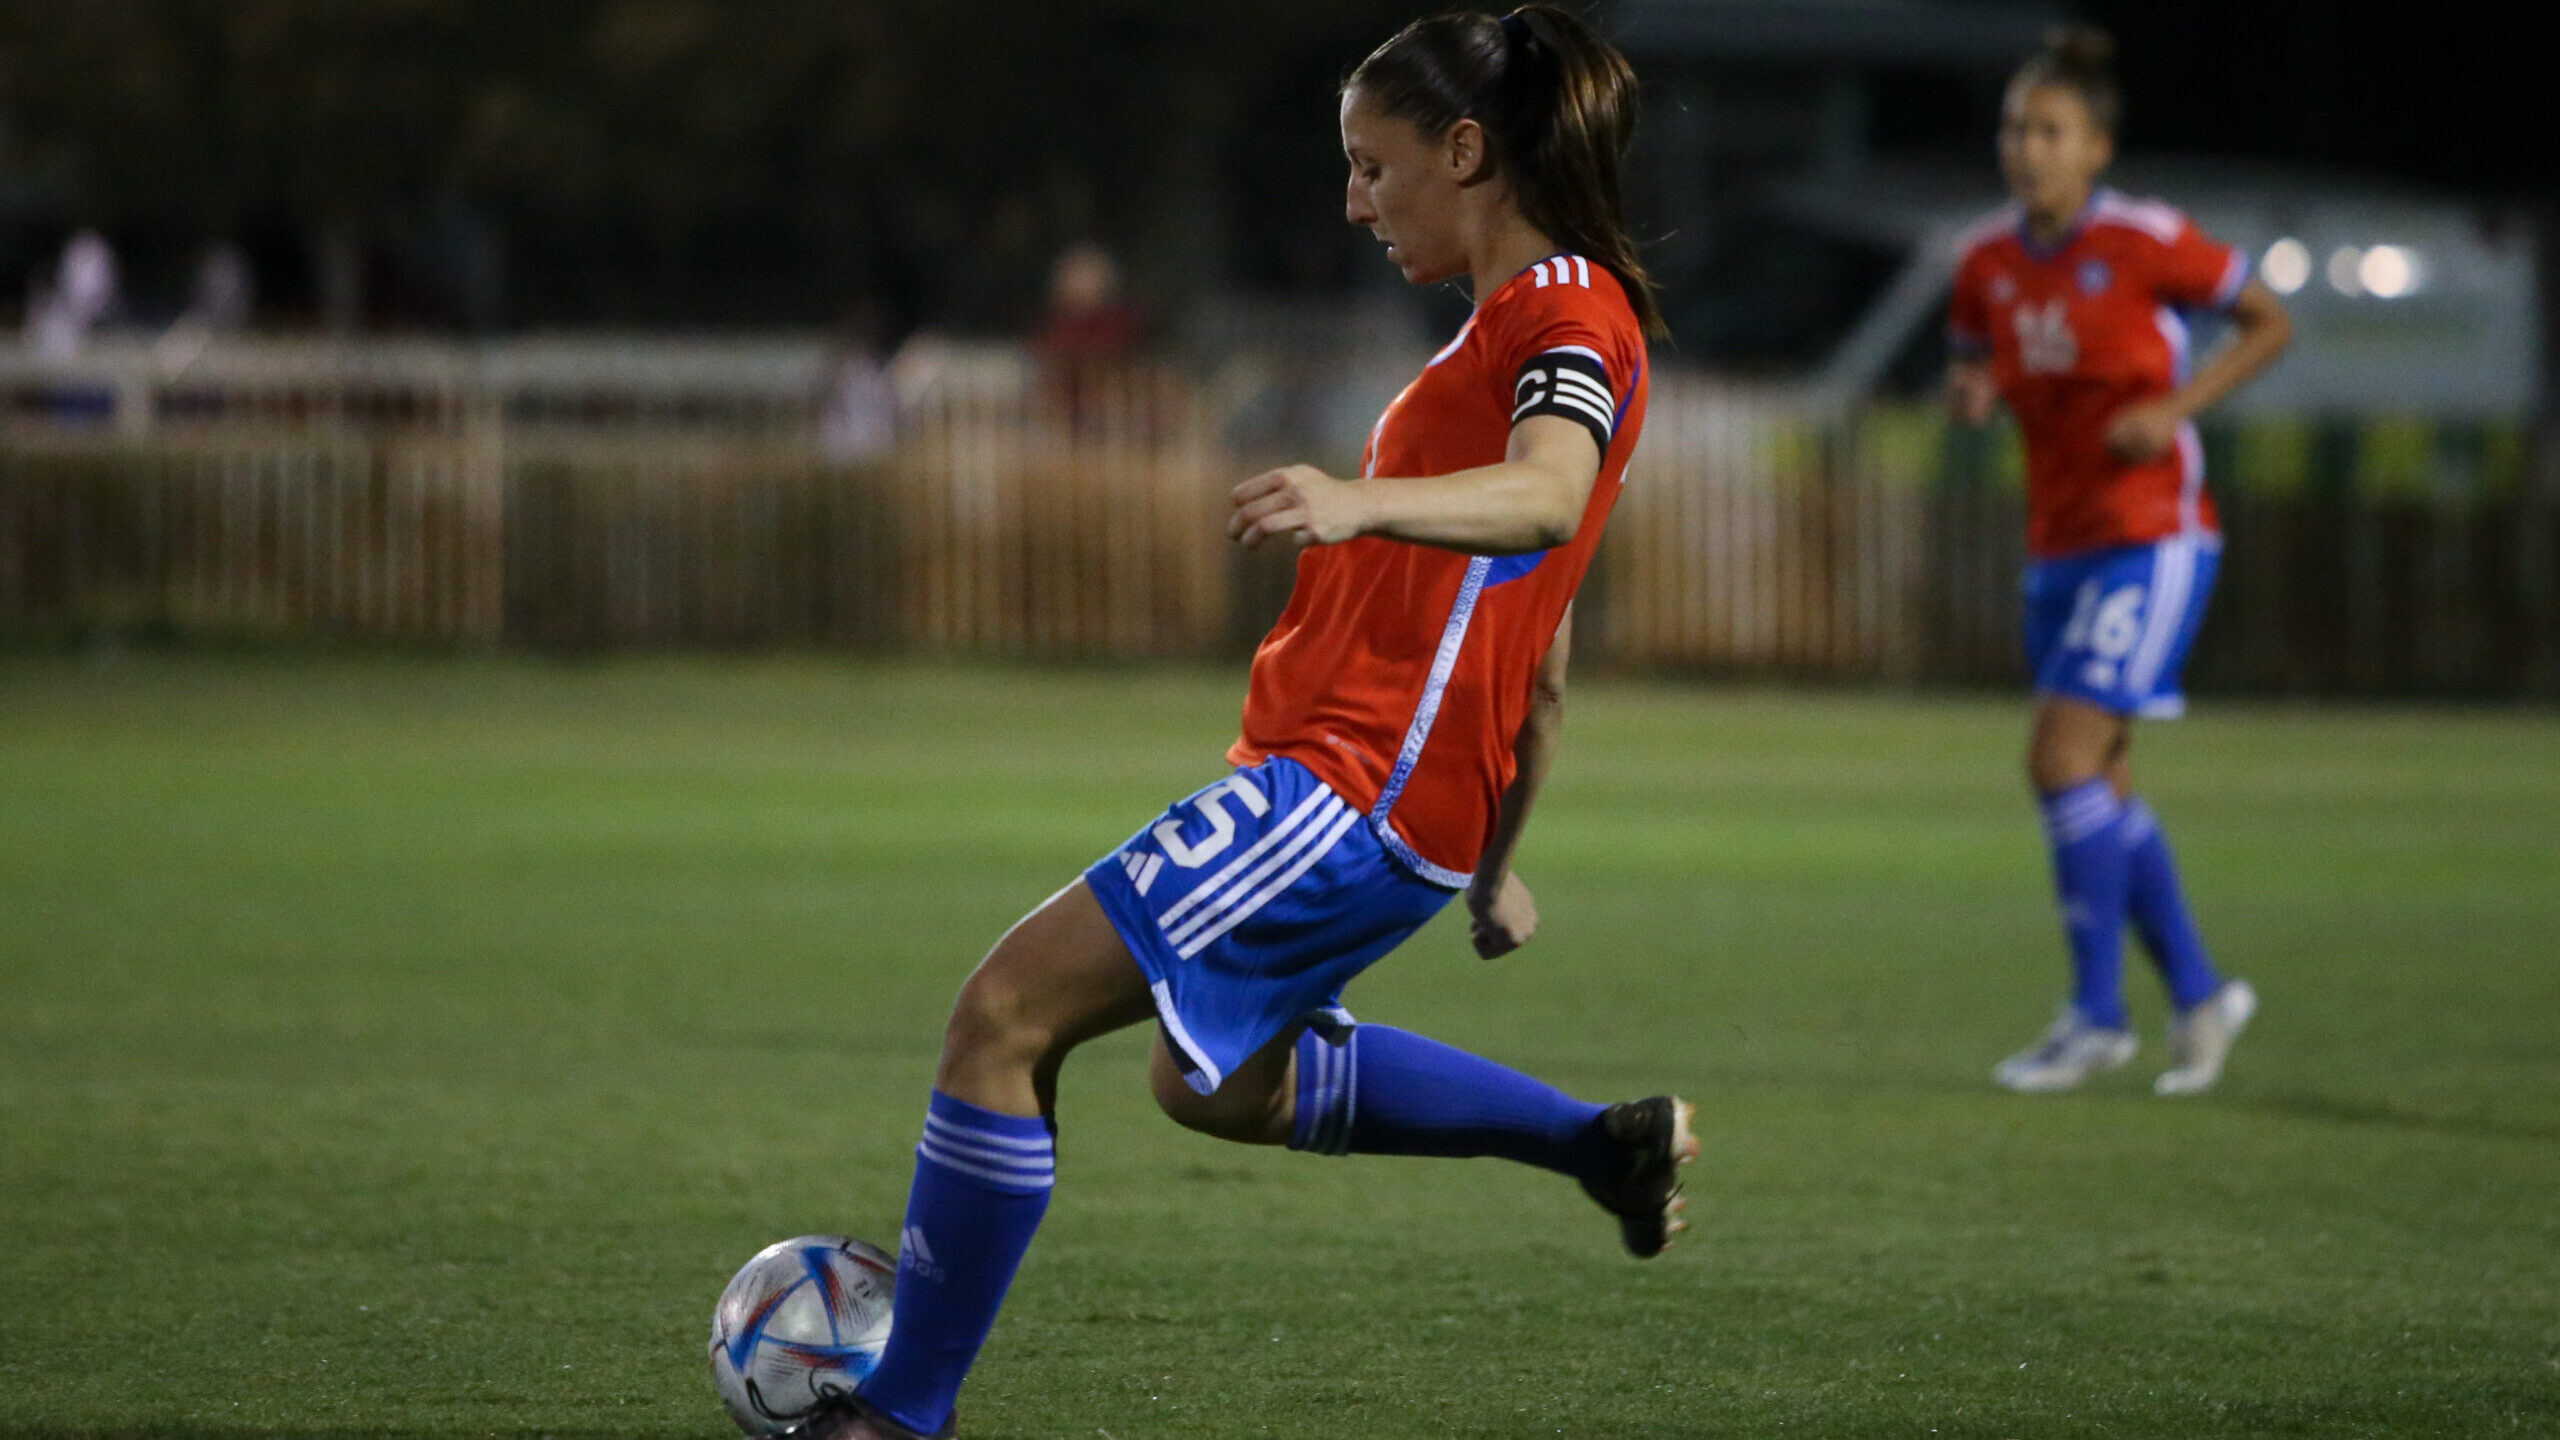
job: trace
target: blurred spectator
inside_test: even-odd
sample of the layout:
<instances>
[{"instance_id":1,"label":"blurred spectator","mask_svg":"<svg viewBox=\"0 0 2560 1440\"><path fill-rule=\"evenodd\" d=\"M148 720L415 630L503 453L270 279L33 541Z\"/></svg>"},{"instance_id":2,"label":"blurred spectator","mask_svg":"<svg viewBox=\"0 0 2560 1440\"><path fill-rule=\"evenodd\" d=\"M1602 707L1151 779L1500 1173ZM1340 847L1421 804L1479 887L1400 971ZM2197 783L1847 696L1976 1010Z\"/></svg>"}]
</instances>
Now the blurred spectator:
<instances>
[{"instance_id":1,"label":"blurred spectator","mask_svg":"<svg viewBox=\"0 0 2560 1440\"><path fill-rule=\"evenodd\" d=\"M875 459L890 450L896 441L898 401L884 358L886 324L879 304L866 298L850 308L833 345L824 384L819 433L822 452L831 462L846 463Z\"/></svg>"},{"instance_id":2,"label":"blurred spectator","mask_svg":"<svg viewBox=\"0 0 2560 1440\"><path fill-rule=\"evenodd\" d=\"M109 243L96 230L84 229L71 236L60 257L52 287L33 286L27 314L27 343L42 357L66 360L79 354L90 331L111 317L117 304L119 286L117 261Z\"/></svg>"},{"instance_id":3,"label":"blurred spectator","mask_svg":"<svg viewBox=\"0 0 2560 1440\"><path fill-rule=\"evenodd\" d=\"M255 308L255 279L246 257L237 246L227 240L216 240L206 247L199 258L188 308L179 323L191 323L213 334L232 333L248 328Z\"/></svg>"},{"instance_id":4,"label":"blurred spectator","mask_svg":"<svg viewBox=\"0 0 2560 1440\"><path fill-rule=\"evenodd\" d=\"M199 258L188 305L154 347L163 364L180 369L193 362L215 335L236 333L246 329L254 313L255 283L248 261L237 246L226 240L217 240L207 245Z\"/></svg>"},{"instance_id":5,"label":"blurred spectator","mask_svg":"<svg viewBox=\"0 0 2560 1440\"><path fill-rule=\"evenodd\" d=\"M1087 241L1069 247L1058 256L1052 267L1048 308L1035 344L1052 397L1080 419L1101 399L1106 378L1134 356L1143 336L1143 316L1120 293L1120 269L1108 249Z\"/></svg>"}]
</instances>

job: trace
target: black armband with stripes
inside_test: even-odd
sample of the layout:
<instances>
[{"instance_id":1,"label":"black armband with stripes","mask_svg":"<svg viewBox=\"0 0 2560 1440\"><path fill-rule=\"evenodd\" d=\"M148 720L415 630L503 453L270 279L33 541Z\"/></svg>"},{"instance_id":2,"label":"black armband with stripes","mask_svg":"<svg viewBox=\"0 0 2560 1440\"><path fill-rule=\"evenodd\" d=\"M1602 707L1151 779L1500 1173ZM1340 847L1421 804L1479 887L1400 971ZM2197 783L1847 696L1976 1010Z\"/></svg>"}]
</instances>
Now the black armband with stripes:
<instances>
[{"instance_id":1,"label":"black armband with stripes","mask_svg":"<svg viewBox=\"0 0 2560 1440\"><path fill-rule=\"evenodd\" d=\"M1615 418L1615 403L1604 364L1592 353L1576 347L1552 350L1533 356L1521 366L1515 381L1512 420L1513 425L1533 416L1549 415L1571 420L1587 428L1604 457L1611 441Z\"/></svg>"}]
</instances>

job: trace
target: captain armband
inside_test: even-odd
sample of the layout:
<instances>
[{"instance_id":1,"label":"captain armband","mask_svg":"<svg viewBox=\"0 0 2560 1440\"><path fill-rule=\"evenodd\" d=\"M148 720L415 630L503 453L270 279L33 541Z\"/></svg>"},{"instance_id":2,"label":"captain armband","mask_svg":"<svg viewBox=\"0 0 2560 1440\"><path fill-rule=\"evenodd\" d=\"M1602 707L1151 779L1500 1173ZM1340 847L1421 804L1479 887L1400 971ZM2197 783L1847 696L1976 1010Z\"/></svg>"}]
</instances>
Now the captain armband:
<instances>
[{"instance_id":1,"label":"captain armband","mask_svg":"<svg viewBox=\"0 0 2560 1440\"><path fill-rule=\"evenodd\" d=\"M1615 404L1605 366L1596 354L1580 347L1564 347L1537 354L1522 364L1515 381L1512 422L1515 426L1531 416L1550 415L1573 421L1587 429L1605 456L1615 427Z\"/></svg>"}]
</instances>

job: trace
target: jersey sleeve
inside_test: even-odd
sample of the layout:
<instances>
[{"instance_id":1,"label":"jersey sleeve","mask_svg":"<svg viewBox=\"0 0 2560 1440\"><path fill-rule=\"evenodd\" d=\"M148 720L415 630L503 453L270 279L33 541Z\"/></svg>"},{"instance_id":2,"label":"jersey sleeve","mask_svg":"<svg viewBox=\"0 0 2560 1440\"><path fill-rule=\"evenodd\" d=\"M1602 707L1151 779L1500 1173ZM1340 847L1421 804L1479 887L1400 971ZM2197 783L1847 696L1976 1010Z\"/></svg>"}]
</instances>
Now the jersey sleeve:
<instances>
[{"instance_id":1,"label":"jersey sleeve","mask_svg":"<svg viewBox=\"0 0 2560 1440\"><path fill-rule=\"evenodd\" d=\"M1633 379L1614 372L1625 366L1623 337L1615 334L1607 300L1599 292L1571 281L1535 288L1523 297L1502 336L1495 366L1510 382L1509 411L1513 426L1535 416L1555 416L1583 426L1605 456L1616 429L1618 414L1617 387ZM1571 257L1543 264L1589 263Z\"/></svg>"},{"instance_id":2,"label":"jersey sleeve","mask_svg":"<svg viewBox=\"0 0 2560 1440\"><path fill-rule=\"evenodd\" d=\"M1972 252L1968 252L1958 264L1951 288L1945 332L1950 353L1960 359L1975 360L1987 357L1991 349L1988 309L1981 279L1982 269Z\"/></svg>"},{"instance_id":3,"label":"jersey sleeve","mask_svg":"<svg viewBox=\"0 0 2560 1440\"><path fill-rule=\"evenodd\" d=\"M2153 291L2163 303L2179 310L2228 310L2252 273L2246 252L2215 239L2182 215L2174 238L2160 246L2154 257Z\"/></svg>"}]
</instances>

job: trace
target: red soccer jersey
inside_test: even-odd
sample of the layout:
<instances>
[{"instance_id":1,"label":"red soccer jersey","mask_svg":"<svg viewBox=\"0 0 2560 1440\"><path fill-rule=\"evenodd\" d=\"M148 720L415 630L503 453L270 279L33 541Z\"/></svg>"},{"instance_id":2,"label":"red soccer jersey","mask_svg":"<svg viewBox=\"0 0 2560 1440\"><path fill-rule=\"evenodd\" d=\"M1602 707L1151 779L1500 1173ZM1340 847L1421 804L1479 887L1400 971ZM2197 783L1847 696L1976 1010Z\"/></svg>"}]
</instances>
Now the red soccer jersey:
<instances>
[{"instance_id":1,"label":"red soccer jersey","mask_svg":"<svg viewBox=\"0 0 2560 1440\"><path fill-rule=\"evenodd\" d=\"M1536 672L1594 553L1643 423L1648 376L1642 331L1615 277L1583 256L1548 258L1493 290L1454 339L1388 407L1372 431L1360 484L1443 475L1502 462L1517 419L1551 413L1584 424L1602 444L1602 465L1576 534L1566 544L1534 554L1487 559L1373 536L1301 552L1292 597L1254 659L1240 738L1228 754L1240 766L1276 754L1296 760L1368 815L1388 848L1429 878L1454 887L1466 882L1491 834L1501 798L1515 774L1514 744L1529 709Z\"/></svg>"},{"instance_id":2,"label":"red soccer jersey","mask_svg":"<svg viewBox=\"0 0 2560 1440\"><path fill-rule=\"evenodd\" d=\"M2184 381L2189 359L2188 328L2180 312L2231 306L2249 273L2246 255L2207 236L2178 210L2100 189L2070 235L2054 248L2041 247L2027 235L2019 206L2004 207L1973 230L1956 274L1947 327L1956 351L1988 359L1996 382L2021 429L2027 459L2030 552L2041 559L2219 528L2215 510L2205 491L2201 448L2192 425L2182 427L2170 453L2139 465L2120 462L2104 446L2106 427L2126 406L2166 394Z\"/></svg>"}]
</instances>

